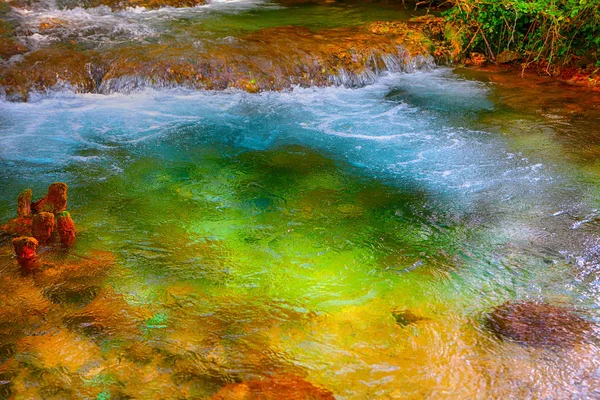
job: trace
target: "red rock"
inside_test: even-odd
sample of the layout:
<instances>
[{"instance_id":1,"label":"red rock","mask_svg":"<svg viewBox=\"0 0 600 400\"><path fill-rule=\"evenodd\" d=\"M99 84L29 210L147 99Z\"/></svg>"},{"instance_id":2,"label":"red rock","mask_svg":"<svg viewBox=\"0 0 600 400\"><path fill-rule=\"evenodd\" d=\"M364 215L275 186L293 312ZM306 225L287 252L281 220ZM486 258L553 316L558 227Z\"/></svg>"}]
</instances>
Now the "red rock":
<instances>
[{"instance_id":1,"label":"red rock","mask_svg":"<svg viewBox=\"0 0 600 400\"><path fill-rule=\"evenodd\" d=\"M32 233L35 238L40 242L47 242L52 236L54 230L55 218L53 213L47 212L43 212L34 215L32 221Z\"/></svg>"},{"instance_id":2,"label":"red rock","mask_svg":"<svg viewBox=\"0 0 600 400\"><path fill-rule=\"evenodd\" d=\"M17 213L18 217L25 217L30 216L31 212L32 193L31 189L27 189L18 195L18 200Z\"/></svg>"},{"instance_id":3,"label":"red rock","mask_svg":"<svg viewBox=\"0 0 600 400\"><path fill-rule=\"evenodd\" d=\"M317 387L302 379L294 376L287 376L261 380L256 380L234 384L228 384L212 397L212 400L278 400L282 399L289 400L333 400L335 399L332 393L325 389Z\"/></svg>"},{"instance_id":4,"label":"red rock","mask_svg":"<svg viewBox=\"0 0 600 400\"><path fill-rule=\"evenodd\" d=\"M32 208L34 211L41 212L45 211L57 213L65 211L67 207L67 195L68 187L66 183L59 182L55 182L49 186L47 195L40 200L32 204Z\"/></svg>"},{"instance_id":5,"label":"red rock","mask_svg":"<svg viewBox=\"0 0 600 400\"><path fill-rule=\"evenodd\" d=\"M36 258L36 250L38 245L38 241L34 238L30 237L19 237L13 239L12 242L16 255L19 260L30 260Z\"/></svg>"},{"instance_id":6,"label":"red rock","mask_svg":"<svg viewBox=\"0 0 600 400\"><path fill-rule=\"evenodd\" d=\"M70 247L74 244L76 238L75 225L67 210L57 215L56 227L60 238L60 241L63 246Z\"/></svg>"}]
</instances>

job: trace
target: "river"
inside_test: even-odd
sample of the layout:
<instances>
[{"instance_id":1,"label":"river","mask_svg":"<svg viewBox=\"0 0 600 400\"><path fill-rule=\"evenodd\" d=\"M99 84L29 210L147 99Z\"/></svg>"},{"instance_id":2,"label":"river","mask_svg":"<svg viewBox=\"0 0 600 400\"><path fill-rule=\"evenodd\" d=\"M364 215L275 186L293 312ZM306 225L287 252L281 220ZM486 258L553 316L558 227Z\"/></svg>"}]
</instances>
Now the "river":
<instances>
[{"instance_id":1,"label":"river","mask_svg":"<svg viewBox=\"0 0 600 400\"><path fill-rule=\"evenodd\" d=\"M75 266L82 257L96 257L96 251L111 252L114 261L105 276L44 286L16 274L10 247L0 252L0 271L5 287L21 279L28 288L21 296L41 296L31 307L51 310L15 336L2 335L1 398L209 398L227 383L293 374L330 391L339 399L595 398L600 395L600 357L594 331L585 342L566 348L536 348L500 339L483 322L490 309L507 301L537 300L571 308L593 323L600 317L598 266L600 206L597 156L600 143L599 95L542 78L524 82L511 72L479 71L438 67L406 72L381 72L373 83L360 87L301 87L253 94L233 89L223 91L146 87L124 93L74 93L66 88L32 96L28 102L0 102L0 215L4 221L14 217L16 194L29 187L39 199L54 180L69 184L69 208L78 228L78 242L69 254L47 254L47 262ZM80 25L105 23L131 41L131 34L152 37L151 31L169 25L168 34L177 37L177 27L198 24L208 27L196 37L221 36L228 25L238 30L302 24L315 29L340 22L323 17L327 6L282 6L251 2L225 2L191 10L51 11ZM339 6L350 23L398 18L399 10L385 12L363 5L370 12ZM110 39L97 28L95 47ZM7 317L0 322L5 328L20 323ZM31 20L49 11L40 10L26 16Z\"/></svg>"}]
</instances>

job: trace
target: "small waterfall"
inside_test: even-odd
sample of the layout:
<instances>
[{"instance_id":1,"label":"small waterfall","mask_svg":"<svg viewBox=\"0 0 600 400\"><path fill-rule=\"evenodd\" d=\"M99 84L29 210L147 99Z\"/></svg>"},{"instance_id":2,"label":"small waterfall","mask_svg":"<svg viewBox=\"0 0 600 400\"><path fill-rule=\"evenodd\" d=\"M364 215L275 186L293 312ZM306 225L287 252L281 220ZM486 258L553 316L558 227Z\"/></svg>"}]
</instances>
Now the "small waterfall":
<instances>
[{"instance_id":1,"label":"small waterfall","mask_svg":"<svg viewBox=\"0 0 600 400\"><path fill-rule=\"evenodd\" d=\"M348 87L363 87L367 85L375 83L379 76L387 72L392 72L397 73L401 72L412 73L423 70L428 71L435 68L435 61L431 55L421 55L411 56L409 52L402 46L398 46L398 53L394 54L372 55L369 59L369 61L365 66L363 71L359 73L354 73L342 68L337 74L329 76L329 81L332 85Z\"/></svg>"},{"instance_id":2,"label":"small waterfall","mask_svg":"<svg viewBox=\"0 0 600 400\"><path fill-rule=\"evenodd\" d=\"M287 74L284 78L278 79L280 86L273 86L257 84L257 91L281 90L296 86L306 87L311 86L324 86L328 85L352 88L363 87L375 83L381 75L389 72L396 73L404 72L409 73L432 70L436 66L433 57L429 55L419 55L413 56L400 45L396 54L386 54L378 55L374 53L367 61L359 73L342 66L336 73L322 73L327 70L326 66L317 64L310 68L303 68L308 79L304 79L295 74ZM145 88L168 89L179 87L190 89L245 89L238 84L239 74L234 73L223 80L219 75L220 66L213 66L212 70L203 70L202 76L214 79L207 85L207 79L198 78L199 74L192 78L181 80L156 71L147 77L143 71L140 75L127 74L100 79L96 86L96 92L101 94L124 93L131 93ZM274 68L280 74L292 68ZM196 65L203 64L198 61ZM309 65L308 61L305 65Z\"/></svg>"},{"instance_id":3,"label":"small waterfall","mask_svg":"<svg viewBox=\"0 0 600 400\"><path fill-rule=\"evenodd\" d=\"M68 0L45 0L29 10L16 8L13 14L19 21L16 38L27 48L26 52L0 62L4 71L0 89L1 96L11 100L26 100L30 93L60 90L106 94L135 92L145 88L166 89L178 87L203 90L242 90L250 92L279 91L297 87L326 86L361 87L375 83L381 75L390 72L411 72L435 68L433 57L410 41L404 48L402 35L389 37L374 31L369 26L328 29L316 31L302 27L286 26L262 29L236 36L234 41L207 37L170 36L169 28L165 28L165 17L178 18L180 12L190 18L198 18L197 13L207 13L204 9L192 9L188 11L131 9L113 11L106 6L83 9L64 6Z\"/></svg>"}]
</instances>

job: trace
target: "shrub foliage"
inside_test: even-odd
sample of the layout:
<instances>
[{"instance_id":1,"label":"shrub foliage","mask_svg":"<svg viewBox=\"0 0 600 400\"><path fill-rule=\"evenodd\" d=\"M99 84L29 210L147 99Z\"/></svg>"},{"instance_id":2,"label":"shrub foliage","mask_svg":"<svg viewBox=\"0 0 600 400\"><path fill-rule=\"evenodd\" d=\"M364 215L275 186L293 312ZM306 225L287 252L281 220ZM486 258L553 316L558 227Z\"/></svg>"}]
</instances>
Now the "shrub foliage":
<instances>
[{"instance_id":1,"label":"shrub foliage","mask_svg":"<svg viewBox=\"0 0 600 400\"><path fill-rule=\"evenodd\" d=\"M494 59L503 51L517 52L527 60L550 64L567 63L577 60L593 63L600 67L600 0L450 0L454 5L444 13L445 18L459 26L464 37L465 51L479 51Z\"/></svg>"}]
</instances>

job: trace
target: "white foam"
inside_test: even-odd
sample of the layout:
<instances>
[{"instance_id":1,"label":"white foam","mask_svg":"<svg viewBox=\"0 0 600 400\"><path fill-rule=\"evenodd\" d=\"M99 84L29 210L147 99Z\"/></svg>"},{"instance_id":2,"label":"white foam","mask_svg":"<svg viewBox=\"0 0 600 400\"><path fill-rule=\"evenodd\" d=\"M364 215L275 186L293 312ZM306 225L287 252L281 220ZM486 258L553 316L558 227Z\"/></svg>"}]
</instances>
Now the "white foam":
<instances>
[{"instance_id":1,"label":"white foam","mask_svg":"<svg viewBox=\"0 0 600 400\"><path fill-rule=\"evenodd\" d=\"M21 21L25 31L33 32L33 36L23 36L22 40L35 48L44 43L72 38L82 41L92 42L102 44L118 43L133 40L145 41L161 34L164 30L164 23L176 18L191 18L213 12L228 13L235 13L261 6L266 7L264 0L216 0L204 5L178 8L166 7L155 9L149 9L142 7L129 8L122 10L112 11L108 6L102 6L91 8L58 9L54 3L41 3L31 9L13 9L15 13ZM43 35L39 28L41 23L48 23L55 26L44 29ZM45 36L43 41L35 35Z\"/></svg>"}]
</instances>

